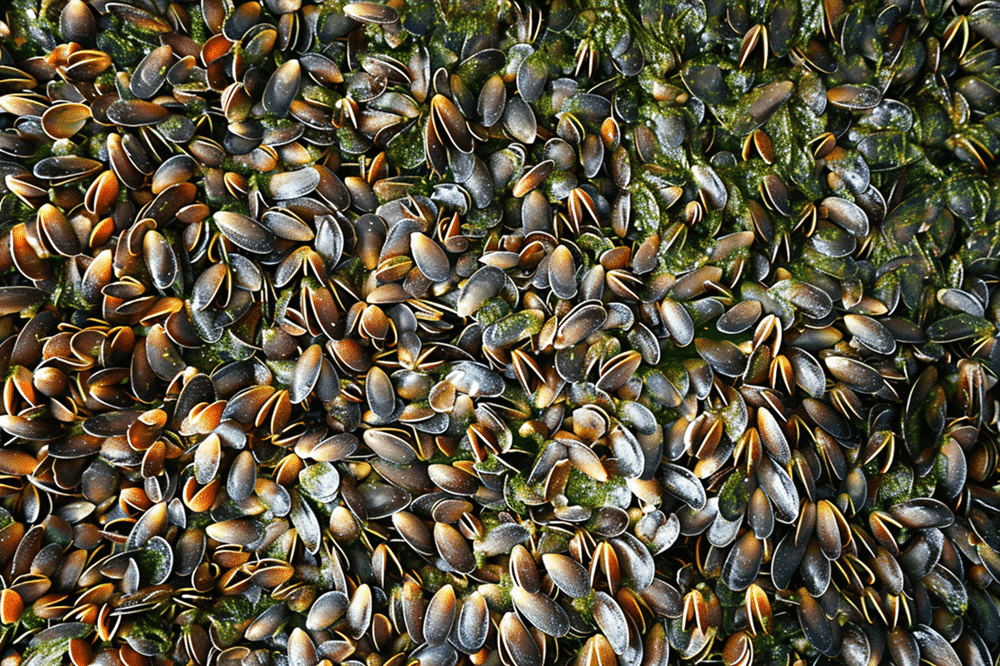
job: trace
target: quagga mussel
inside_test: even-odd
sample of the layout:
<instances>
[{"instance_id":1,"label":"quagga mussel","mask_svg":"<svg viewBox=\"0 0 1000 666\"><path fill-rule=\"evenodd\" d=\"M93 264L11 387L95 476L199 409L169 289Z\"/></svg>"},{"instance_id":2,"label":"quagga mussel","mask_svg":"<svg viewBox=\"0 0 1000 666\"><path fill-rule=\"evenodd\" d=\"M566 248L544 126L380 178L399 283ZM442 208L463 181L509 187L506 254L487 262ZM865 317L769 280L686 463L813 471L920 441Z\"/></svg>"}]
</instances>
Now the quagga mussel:
<instances>
[{"instance_id":1,"label":"quagga mussel","mask_svg":"<svg viewBox=\"0 0 1000 666\"><path fill-rule=\"evenodd\" d=\"M0 666L662 666L687 663L992 666L1000 655L1000 487L996 382L1000 367L1000 5L994 0L379 0L10 0L0 35Z\"/></svg>"}]
</instances>

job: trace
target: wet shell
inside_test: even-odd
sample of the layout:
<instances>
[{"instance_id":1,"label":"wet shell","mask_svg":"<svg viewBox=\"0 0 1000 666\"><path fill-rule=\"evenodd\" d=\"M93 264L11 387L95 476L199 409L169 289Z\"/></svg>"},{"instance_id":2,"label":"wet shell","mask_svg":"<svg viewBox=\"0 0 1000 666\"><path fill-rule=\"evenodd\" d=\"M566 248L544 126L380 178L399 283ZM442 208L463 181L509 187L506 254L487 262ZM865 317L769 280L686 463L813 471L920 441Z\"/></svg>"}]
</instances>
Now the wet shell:
<instances>
[{"instance_id":1,"label":"wet shell","mask_svg":"<svg viewBox=\"0 0 1000 666\"><path fill-rule=\"evenodd\" d=\"M300 62L295 59L290 59L277 68L268 81L263 93L262 102L265 110L279 117L283 117L287 115L293 101L298 94L301 83L302 75Z\"/></svg>"},{"instance_id":2,"label":"wet shell","mask_svg":"<svg viewBox=\"0 0 1000 666\"><path fill-rule=\"evenodd\" d=\"M166 75L168 67L172 62L173 50L169 45L163 45L149 52L138 65L129 80L129 91L137 98L147 100L154 96L166 81Z\"/></svg>"},{"instance_id":3,"label":"wet shell","mask_svg":"<svg viewBox=\"0 0 1000 666\"><path fill-rule=\"evenodd\" d=\"M993 2L656 3L229 0L17 0L0 22L0 398L0 560L5 572L0 601L8 666L44 666L67 658L75 666L283 666L664 666L675 663L995 664L1000 643L995 580L1000 580L1000 511L996 435L1000 349L996 243L1000 14Z\"/></svg>"},{"instance_id":4,"label":"wet shell","mask_svg":"<svg viewBox=\"0 0 1000 666\"><path fill-rule=\"evenodd\" d=\"M485 598L477 591L471 594L463 603L455 624L455 644L458 649L467 654L477 653L485 643L490 626L489 621L489 614Z\"/></svg>"},{"instance_id":5,"label":"wet shell","mask_svg":"<svg viewBox=\"0 0 1000 666\"><path fill-rule=\"evenodd\" d=\"M573 559L557 553L543 555L543 560L547 572L559 589L571 597L576 598L584 597L590 593L591 587L589 576L585 568Z\"/></svg>"},{"instance_id":6,"label":"wet shell","mask_svg":"<svg viewBox=\"0 0 1000 666\"><path fill-rule=\"evenodd\" d=\"M516 587L511 590L511 599L515 607L530 624L549 636L558 637L566 635L570 629L570 622L567 613L549 597L540 592L530 593L520 587Z\"/></svg>"},{"instance_id":7,"label":"wet shell","mask_svg":"<svg viewBox=\"0 0 1000 666\"><path fill-rule=\"evenodd\" d=\"M499 625L499 635L504 647L510 654L514 664L518 666L540 666L542 662L542 655L537 643L522 622L512 613L505 613Z\"/></svg>"},{"instance_id":8,"label":"wet shell","mask_svg":"<svg viewBox=\"0 0 1000 666\"><path fill-rule=\"evenodd\" d=\"M456 615L456 599L454 590L451 585L446 585L437 591L428 603L424 625L424 639L429 646L438 646L444 643L451 631Z\"/></svg>"},{"instance_id":9,"label":"wet shell","mask_svg":"<svg viewBox=\"0 0 1000 666\"><path fill-rule=\"evenodd\" d=\"M261 254L265 254L274 248L274 237L272 233L258 223L245 216L235 213L221 211L212 216L222 234L238 246L250 252Z\"/></svg>"},{"instance_id":10,"label":"wet shell","mask_svg":"<svg viewBox=\"0 0 1000 666\"><path fill-rule=\"evenodd\" d=\"M442 248L431 239L419 232L413 232L410 236L410 245L412 254L417 267L425 277L433 282L443 282L449 278L451 270L447 256Z\"/></svg>"}]
</instances>

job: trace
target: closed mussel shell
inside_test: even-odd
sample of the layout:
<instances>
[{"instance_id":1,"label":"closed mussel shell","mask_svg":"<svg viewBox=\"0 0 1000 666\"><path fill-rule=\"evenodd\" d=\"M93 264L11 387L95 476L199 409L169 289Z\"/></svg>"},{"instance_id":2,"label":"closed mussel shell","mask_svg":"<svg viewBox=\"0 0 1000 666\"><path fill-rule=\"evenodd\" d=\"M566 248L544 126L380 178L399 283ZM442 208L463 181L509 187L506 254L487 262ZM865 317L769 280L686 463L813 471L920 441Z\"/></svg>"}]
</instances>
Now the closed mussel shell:
<instances>
[{"instance_id":1,"label":"closed mussel shell","mask_svg":"<svg viewBox=\"0 0 1000 666\"><path fill-rule=\"evenodd\" d=\"M996 159L1000 151L1000 13L995 2L627 2L550 0L494 3L415 0L20 0L5 3L0 39L0 553L4 666L166 666L666 666L683 662L934 666L996 663L1000 642L1000 505L996 432L1000 363Z\"/></svg>"}]
</instances>

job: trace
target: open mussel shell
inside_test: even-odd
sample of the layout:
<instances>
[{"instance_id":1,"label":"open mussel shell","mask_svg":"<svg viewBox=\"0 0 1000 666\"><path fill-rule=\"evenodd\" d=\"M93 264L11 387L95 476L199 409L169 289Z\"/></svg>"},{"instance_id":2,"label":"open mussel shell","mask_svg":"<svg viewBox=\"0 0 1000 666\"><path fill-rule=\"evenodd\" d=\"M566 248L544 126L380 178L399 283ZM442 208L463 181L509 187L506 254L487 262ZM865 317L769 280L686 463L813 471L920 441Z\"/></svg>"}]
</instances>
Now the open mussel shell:
<instances>
[{"instance_id":1,"label":"open mussel shell","mask_svg":"<svg viewBox=\"0 0 1000 666\"><path fill-rule=\"evenodd\" d=\"M996 160L1000 15L994 3L751 3L465 2L228 0L17 0L0 25L0 360L4 372L0 424L0 615L10 663L97 665L347 666L662 666L675 663L994 664L1000 651L996 580L1000 580L996 378L1000 372Z\"/></svg>"}]
</instances>

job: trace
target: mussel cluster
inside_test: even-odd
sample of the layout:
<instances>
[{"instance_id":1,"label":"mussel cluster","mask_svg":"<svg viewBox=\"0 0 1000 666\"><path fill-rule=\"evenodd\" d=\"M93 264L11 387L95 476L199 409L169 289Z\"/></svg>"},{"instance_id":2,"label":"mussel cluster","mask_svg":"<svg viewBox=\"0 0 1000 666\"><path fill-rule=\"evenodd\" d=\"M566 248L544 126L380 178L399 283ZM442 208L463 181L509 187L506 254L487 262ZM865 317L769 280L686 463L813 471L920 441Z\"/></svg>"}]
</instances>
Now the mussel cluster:
<instances>
[{"instance_id":1,"label":"mussel cluster","mask_svg":"<svg viewBox=\"0 0 1000 666\"><path fill-rule=\"evenodd\" d=\"M1 666L663 666L676 663L991 666L1000 654L1000 514L997 377L1000 372L1000 5L994 0L498 0L12 0L0 29L0 561Z\"/></svg>"}]
</instances>

